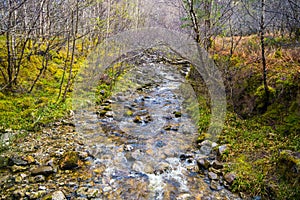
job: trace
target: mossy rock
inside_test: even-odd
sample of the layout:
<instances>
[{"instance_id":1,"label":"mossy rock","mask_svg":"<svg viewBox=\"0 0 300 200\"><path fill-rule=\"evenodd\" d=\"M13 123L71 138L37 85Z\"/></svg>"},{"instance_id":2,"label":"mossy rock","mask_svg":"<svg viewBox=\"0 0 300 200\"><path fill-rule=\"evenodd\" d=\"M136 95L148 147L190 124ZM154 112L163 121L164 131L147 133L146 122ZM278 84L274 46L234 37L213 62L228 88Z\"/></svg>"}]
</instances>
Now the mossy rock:
<instances>
[{"instance_id":1,"label":"mossy rock","mask_svg":"<svg viewBox=\"0 0 300 200\"><path fill-rule=\"evenodd\" d=\"M212 135L208 133L202 133L198 136L197 141L197 143L200 143L204 141L205 140L212 138Z\"/></svg>"},{"instance_id":2,"label":"mossy rock","mask_svg":"<svg viewBox=\"0 0 300 200\"><path fill-rule=\"evenodd\" d=\"M60 168L64 170L69 170L74 169L80 167L81 163L81 161L80 161L78 152L72 151L68 151L63 154L62 158L59 163Z\"/></svg>"},{"instance_id":3,"label":"mossy rock","mask_svg":"<svg viewBox=\"0 0 300 200\"><path fill-rule=\"evenodd\" d=\"M295 152L288 150L284 150L280 152L279 159L277 166L278 171L282 176L284 178L287 180L293 181L294 180L300 181L300 154L299 152Z\"/></svg>"}]
</instances>

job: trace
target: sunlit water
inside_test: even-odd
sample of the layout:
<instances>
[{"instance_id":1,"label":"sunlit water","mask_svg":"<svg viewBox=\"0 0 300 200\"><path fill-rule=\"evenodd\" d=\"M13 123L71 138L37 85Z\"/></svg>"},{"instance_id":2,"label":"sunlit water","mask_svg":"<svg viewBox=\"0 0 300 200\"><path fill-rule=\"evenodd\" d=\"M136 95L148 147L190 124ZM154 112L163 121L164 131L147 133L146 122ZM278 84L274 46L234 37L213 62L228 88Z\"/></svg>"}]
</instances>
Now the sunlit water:
<instances>
[{"instance_id":1,"label":"sunlit water","mask_svg":"<svg viewBox=\"0 0 300 200\"><path fill-rule=\"evenodd\" d=\"M186 110L186 101L192 99L182 94L191 89L184 76L179 73L176 67L160 63L147 62L130 69L116 85L116 90L106 105L111 106L111 111L105 116L100 117L96 113L97 109L83 112L78 122L77 127L83 135L94 158L92 161L91 170L102 169L101 174L94 174L99 181L94 187L99 188L103 191L102 198L107 199L200 199L204 197L215 199L232 199L231 194L226 190L214 191L210 190L207 178L199 174L197 168L196 158L205 157L194 146L197 135L197 129L195 123Z\"/></svg>"}]
</instances>

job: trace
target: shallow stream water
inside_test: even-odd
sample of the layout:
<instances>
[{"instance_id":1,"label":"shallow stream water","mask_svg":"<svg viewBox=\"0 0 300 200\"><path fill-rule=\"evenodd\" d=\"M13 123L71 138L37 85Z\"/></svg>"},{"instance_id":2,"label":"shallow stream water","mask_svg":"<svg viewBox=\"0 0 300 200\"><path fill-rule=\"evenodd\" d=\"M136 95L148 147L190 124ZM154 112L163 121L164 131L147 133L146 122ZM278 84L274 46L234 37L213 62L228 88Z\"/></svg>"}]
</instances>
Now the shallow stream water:
<instances>
[{"instance_id":1,"label":"shallow stream water","mask_svg":"<svg viewBox=\"0 0 300 200\"><path fill-rule=\"evenodd\" d=\"M97 187L101 187L103 191L102 198L107 199L231 199L238 199L222 186L218 185L217 190L212 190L209 185L209 179L203 174L199 173L200 170L196 159L208 158L210 153L198 150L194 145L198 134L195 120L191 117L196 113L188 111L195 101L192 88L188 83L186 79L179 71L177 67L162 63L152 62L148 59L143 64L137 65L129 69L116 84L113 96L95 110L89 110L82 112L78 119L77 128L83 135L94 158L91 168L96 169L101 168L101 174L99 180Z\"/></svg>"}]
</instances>

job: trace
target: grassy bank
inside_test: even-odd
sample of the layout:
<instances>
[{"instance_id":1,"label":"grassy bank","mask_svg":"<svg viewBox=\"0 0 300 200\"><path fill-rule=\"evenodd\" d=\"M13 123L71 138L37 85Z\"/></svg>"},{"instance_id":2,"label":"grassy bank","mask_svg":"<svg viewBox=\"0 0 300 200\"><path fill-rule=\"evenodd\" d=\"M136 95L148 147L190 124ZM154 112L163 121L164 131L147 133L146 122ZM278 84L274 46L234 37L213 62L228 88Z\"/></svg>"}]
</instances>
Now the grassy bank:
<instances>
[{"instance_id":1,"label":"grassy bank","mask_svg":"<svg viewBox=\"0 0 300 200\"><path fill-rule=\"evenodd\" d=\"M261 108L264 92L262 89L262 71L260 61L260 55L259 38L255 36L241 38L238 45L232 55L229 54L230 50L230 38L218 38L215 42L214 46L211 52L216 63L223 72L227 92L228 102L228 111L226 121L223 132L219 137L219 143L227 145L228 149L219 159L227 163L227 170L238 175L231 188L234 192L240 192L254 196L259 196L263 199L300 199L300 175L298 170L300 169L300 160L288 153L300 151L300 128L299 124L300 118L300 63L299 61L300 49L296 47L281 47L282 39L267 39L267 55L268 77L269 88L271 92L271 101L267 111L262 113ZM203 127L207 126L209 118L206 117L209 112L209 108L203 100L200 113L204 116L200 118L199 125L204 132ZM237 42L240 39L237 37L233 39Z\"/></svg>"},{"instance_id":2,"label":"grassy bank","mask_svg":"<svg viewBox=\"0 0 300 200\"><path fill-rule=\"evenodd\" d=\"M66 99L62 102L62 94L59 98L60 89L63 95L69 76L69 70L71 59L71 55L66 52L68 51L65 47L61 47L49 51L47 55L49 59L46 66L45 63L45 56L38 51L34 51L34 47L29 47L25 49L24 58L20 67L17 83L10 89L0 91L0 129L3 133L6 129L21 130L37 130L42 126L66 116L67 111L71 109L70 96L72 90L72 86L66 93ZM74 79L78 70L83 63L86 56L80 49L79 45L76 49L74 61L72 65L73 71L71 79ZM4 49L0 49L1 57L5 58L6 53ZM5 81L1 75L0 82L2 88L5 84ZM1 38L1 45L4 45L5 40ZM31 89L34 84L33 90ZM43 49L43 47L38 48Z\"/></svg>"}]
</instances>

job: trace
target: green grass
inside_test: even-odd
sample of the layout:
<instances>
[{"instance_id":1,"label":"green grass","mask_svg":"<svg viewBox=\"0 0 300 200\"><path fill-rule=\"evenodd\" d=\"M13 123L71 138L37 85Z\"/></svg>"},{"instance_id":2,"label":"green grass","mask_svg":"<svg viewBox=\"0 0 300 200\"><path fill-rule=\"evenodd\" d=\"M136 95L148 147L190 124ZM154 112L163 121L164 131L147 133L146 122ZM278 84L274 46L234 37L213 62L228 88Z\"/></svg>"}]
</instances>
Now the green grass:
<instances>
[{"instance_id":1,"label":"green grass","mask_svg":"<svg viewBox=\"0 0 300 200\"><path fill-rule=\"evenodd\" d=\"M251 37L242 40L240 45L230 60L228 62L227 49L217 50L217 54L213 57L221 69L228 66L230 72L234 72L230 80L225 80L225 84L233 86L233 96L228 95L229 100L228 111L224 128L222 133L219 137L219 144L228 144L229 150L219 159L227 163L226 170L236 173L237 177L232 186L232 190L236 192L243 192L253 196L260 196L264 199L300 199L299 174L295 177L286 178L286 173L291 174L292 167L287 165L287 160L282 160L280 153L283 150L290 150L296 152L300 152L300 128L299 123L300 119L299 82L300 78L299 74L300 70L296 52L300 51L296 49L280 49L272 47L272 43L268 44L267 62L268 66L268 81L271 94L270 105L265 113L260 113L260 105L263 99L264 93L261 86L262 83L261 64L255 60L255 56L259 56L258 42L255 38ZM209 119L203 117L199 123L200 127L207 125ZM253 107L253 110L244 110L242 106ZM232 105L238 103L242 100L245 102L241 105ZM209 112L208 107L205 111L200 111L203 113ZM234 112L234 107L239 114ZM206 128L201 128L205 133ZM281 166L284 170L278 170ZM217 44L216 49L220 48Z\"/></svg>"}]
</instances>

